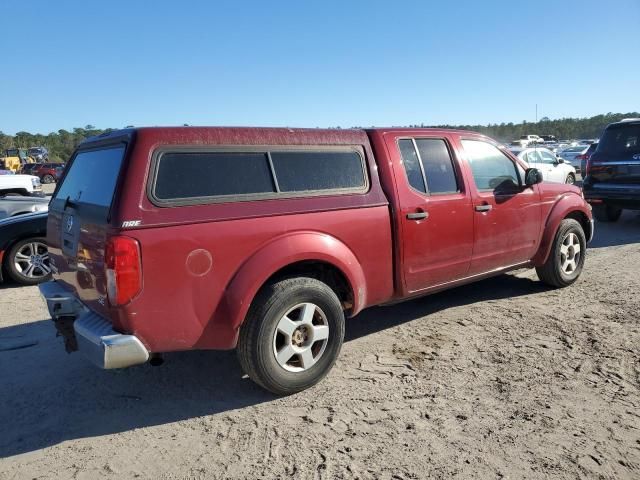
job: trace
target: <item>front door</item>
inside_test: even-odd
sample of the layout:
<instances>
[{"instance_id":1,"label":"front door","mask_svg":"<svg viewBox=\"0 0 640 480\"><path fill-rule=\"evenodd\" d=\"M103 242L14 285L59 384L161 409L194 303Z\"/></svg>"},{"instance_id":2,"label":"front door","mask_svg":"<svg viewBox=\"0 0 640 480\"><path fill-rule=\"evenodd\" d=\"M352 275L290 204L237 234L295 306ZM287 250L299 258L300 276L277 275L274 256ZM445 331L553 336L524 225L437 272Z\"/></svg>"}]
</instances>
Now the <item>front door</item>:
<instances>
[{"instance_id":1,"label":"front door","mask_svg":"<svg viewBox=\"0 0 640 480\"><path fill-rule=\"evenodd\" d=\"M465 187L460 166L448 138L441 136L430 137L422 135L408 138L391 135L386 139L389 151L393 153L393 167L399 201L399 230L401 237L403 274L406 293L416 292L466 276L470 265L473 243L473 218L470 193Z\"/></svg>"},{"instance_id":2,"label":"front door","mask_svg":"<svg viewBox=\"0 0 640 480\"><path fill-rule=\"evenodd\" d=\"M461 141L470 168L471 180L473 184L474 245L469 275L476 275L522 263L531 259L536 252L539 242L541 223L541 210L538 187L523 187L524 169L494 145L486 141L466 139Z\"/></svg>"}]
</instances>

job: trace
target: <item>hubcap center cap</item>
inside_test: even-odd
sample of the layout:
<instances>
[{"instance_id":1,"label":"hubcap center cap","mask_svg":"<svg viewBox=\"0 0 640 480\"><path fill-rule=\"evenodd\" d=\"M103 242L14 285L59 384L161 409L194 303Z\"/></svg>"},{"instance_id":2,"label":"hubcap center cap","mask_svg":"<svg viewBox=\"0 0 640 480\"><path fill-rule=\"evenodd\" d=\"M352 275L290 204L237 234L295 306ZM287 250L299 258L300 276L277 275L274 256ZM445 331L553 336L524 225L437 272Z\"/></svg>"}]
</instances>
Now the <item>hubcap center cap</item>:
<instances>
[{"instance_id":1,"label":"hubcap center cap","mask_svg":"<svg viewBox=\"0 0 640 480\"><path fill-rule=\"evenodd\" d=\"M308 333L306 327L302 326L296 329L292 335L292 341L293 345L300 347L304 345L308 338Z\"/></svg>"}]
</instances>

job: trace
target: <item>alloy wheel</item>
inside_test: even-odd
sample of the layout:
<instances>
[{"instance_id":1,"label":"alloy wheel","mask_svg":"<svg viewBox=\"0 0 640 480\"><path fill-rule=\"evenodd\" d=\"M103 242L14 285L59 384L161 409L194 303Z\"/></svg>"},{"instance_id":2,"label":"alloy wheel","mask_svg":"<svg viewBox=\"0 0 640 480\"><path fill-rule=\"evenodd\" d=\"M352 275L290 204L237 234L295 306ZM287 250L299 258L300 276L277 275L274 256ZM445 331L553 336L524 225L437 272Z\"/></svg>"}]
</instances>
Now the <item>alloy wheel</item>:
<instances>
[{"instance_id":1,"label":"alloy wheel","mask_svg":"<svg viewBox=\"0 0 640 480\"><path fill-rule=\"evenodd\" d=\"M570 275L574 273L578 267L581 253L581 245L578 237L574 232L569 232L564 238L560 247L560 263L561 269L565 274Z\"/></svg>"},{"instance_id":2,"label":"alloy wheel","mask_svg":"<svg viewBox=\"0 0 640 480\"><path fill-rule=\"evenodd\" d=\"M280 319L274 332L273 345L273 350L276 360L281 367L290 372L299 372L307 370L317 363L322 356L327 346L329 335L329 326L326 316L319 306L312 303L300 303L289 310Z\"/></svg>"},{"instance_id":3,"label":"alloy wheel","mask_svg":"<svg viewBox=\"0 0 640 480\"><path fill-rule=\"evenodd\" d=\"M46 245L40 242L34 241L22 246L16 253L13 259L16 271L26 278L32 279L36 279L45 277L51 273L48 250Z\"/></svg>"}]
</instances>

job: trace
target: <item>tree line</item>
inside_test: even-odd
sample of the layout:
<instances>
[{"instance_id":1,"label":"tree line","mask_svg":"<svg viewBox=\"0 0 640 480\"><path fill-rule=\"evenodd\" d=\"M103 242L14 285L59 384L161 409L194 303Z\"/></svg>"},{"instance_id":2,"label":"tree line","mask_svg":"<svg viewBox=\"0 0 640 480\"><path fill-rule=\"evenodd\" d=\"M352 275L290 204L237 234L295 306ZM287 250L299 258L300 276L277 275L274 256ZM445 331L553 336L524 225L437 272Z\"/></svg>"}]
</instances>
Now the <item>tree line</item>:
<instances>
[{"instance_id":1,"label":"tree line","mask_svg":"<svg viewBox=\"0 0 640 480\"><path fill-rule=\"evenodd\" d=\"M88 125L83 128L74 128L71 132L63 129L45 135L41 134L34 134L24 131L17 132L15 135L7 135L0 131L0 156L4 156L4 153L7 148L16 148L45 147L49 152L49 158L51 162L66 162L78 144L86 138L106 132L115 129L98 129L91 125Z\"/></svg>"},{"instance_id":2,"label":"tree line","mask_svg":"<svg viewBox=\"0 0 640 480\"><path fill-rule=\"evenodd\" d=\"M465 125L453 126L443 125L438 127L447 128L454 128L477 131L503 142L507 142L528 134L545 135L555 135L557 139L595 139L599 138L604 128L610 123L619 121L625 118L640 118L640 112L629 112L627 113L612 113L602 114L587 118L571 118L551 119L544 117L537 122L506 123L483 125Z\"/></svg>"},{"instance_id":3,"label":"tree line","mask_svg":"<svg viewBox=\"0 0 640 480\"><path fill-rule=\"evenodd\" d=\"M587 118L571 118L551 119L544 117L537 122L506 123L483 125L409 125L409 127L424 127L453 128L476 131L487 135L500 141L507 142L526 134L553 135L560 139L598 138L606 125L624 118L635 117L640 117L640 113L635 112L627 113L612 113L602 114ZM14 147L21 148L28 148L38 146L45 146L49 152L50 161L62 162L67 161L78 144L85 138L114 130L115 129L98 129L91 125L87 125L83 128L74 128L71 132L63 129L44 135L21 131L12 136L0 132L0 157L4 154L5 149Z\"/></svg>"}]
</instances>

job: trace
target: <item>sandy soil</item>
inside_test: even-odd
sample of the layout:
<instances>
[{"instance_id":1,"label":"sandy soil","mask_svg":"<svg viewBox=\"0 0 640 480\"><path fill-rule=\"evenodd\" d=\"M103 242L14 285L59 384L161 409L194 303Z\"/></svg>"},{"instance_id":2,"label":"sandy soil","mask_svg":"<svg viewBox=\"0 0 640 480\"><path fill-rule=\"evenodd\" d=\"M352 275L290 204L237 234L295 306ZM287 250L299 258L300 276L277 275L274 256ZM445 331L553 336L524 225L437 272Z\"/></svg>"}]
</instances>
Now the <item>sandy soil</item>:
<instances>
[{"instance_id":1,"label":"sandy soil","mask_svg":"<svg viewBox=\"0 0 640 480\"><path fill-rule=\"evenodd\" d=\"M536 281L533 271L522 271L397 306L372 309L347 323L347 339L338 363L329 377L314 389L286 398L274 398L243 377L232 352L195 352L169 355L164 367L143 366L121 371L100 371L87 364L79 354L66 355L35 288L4 287L0 293L0 479L63 478L363 478L403 479L420 478L640 478L640 247L640 215L626 212L620 223L612 226L600 224L581 280L570 288L552 291Z\"/></svg>"}]
</instances>

